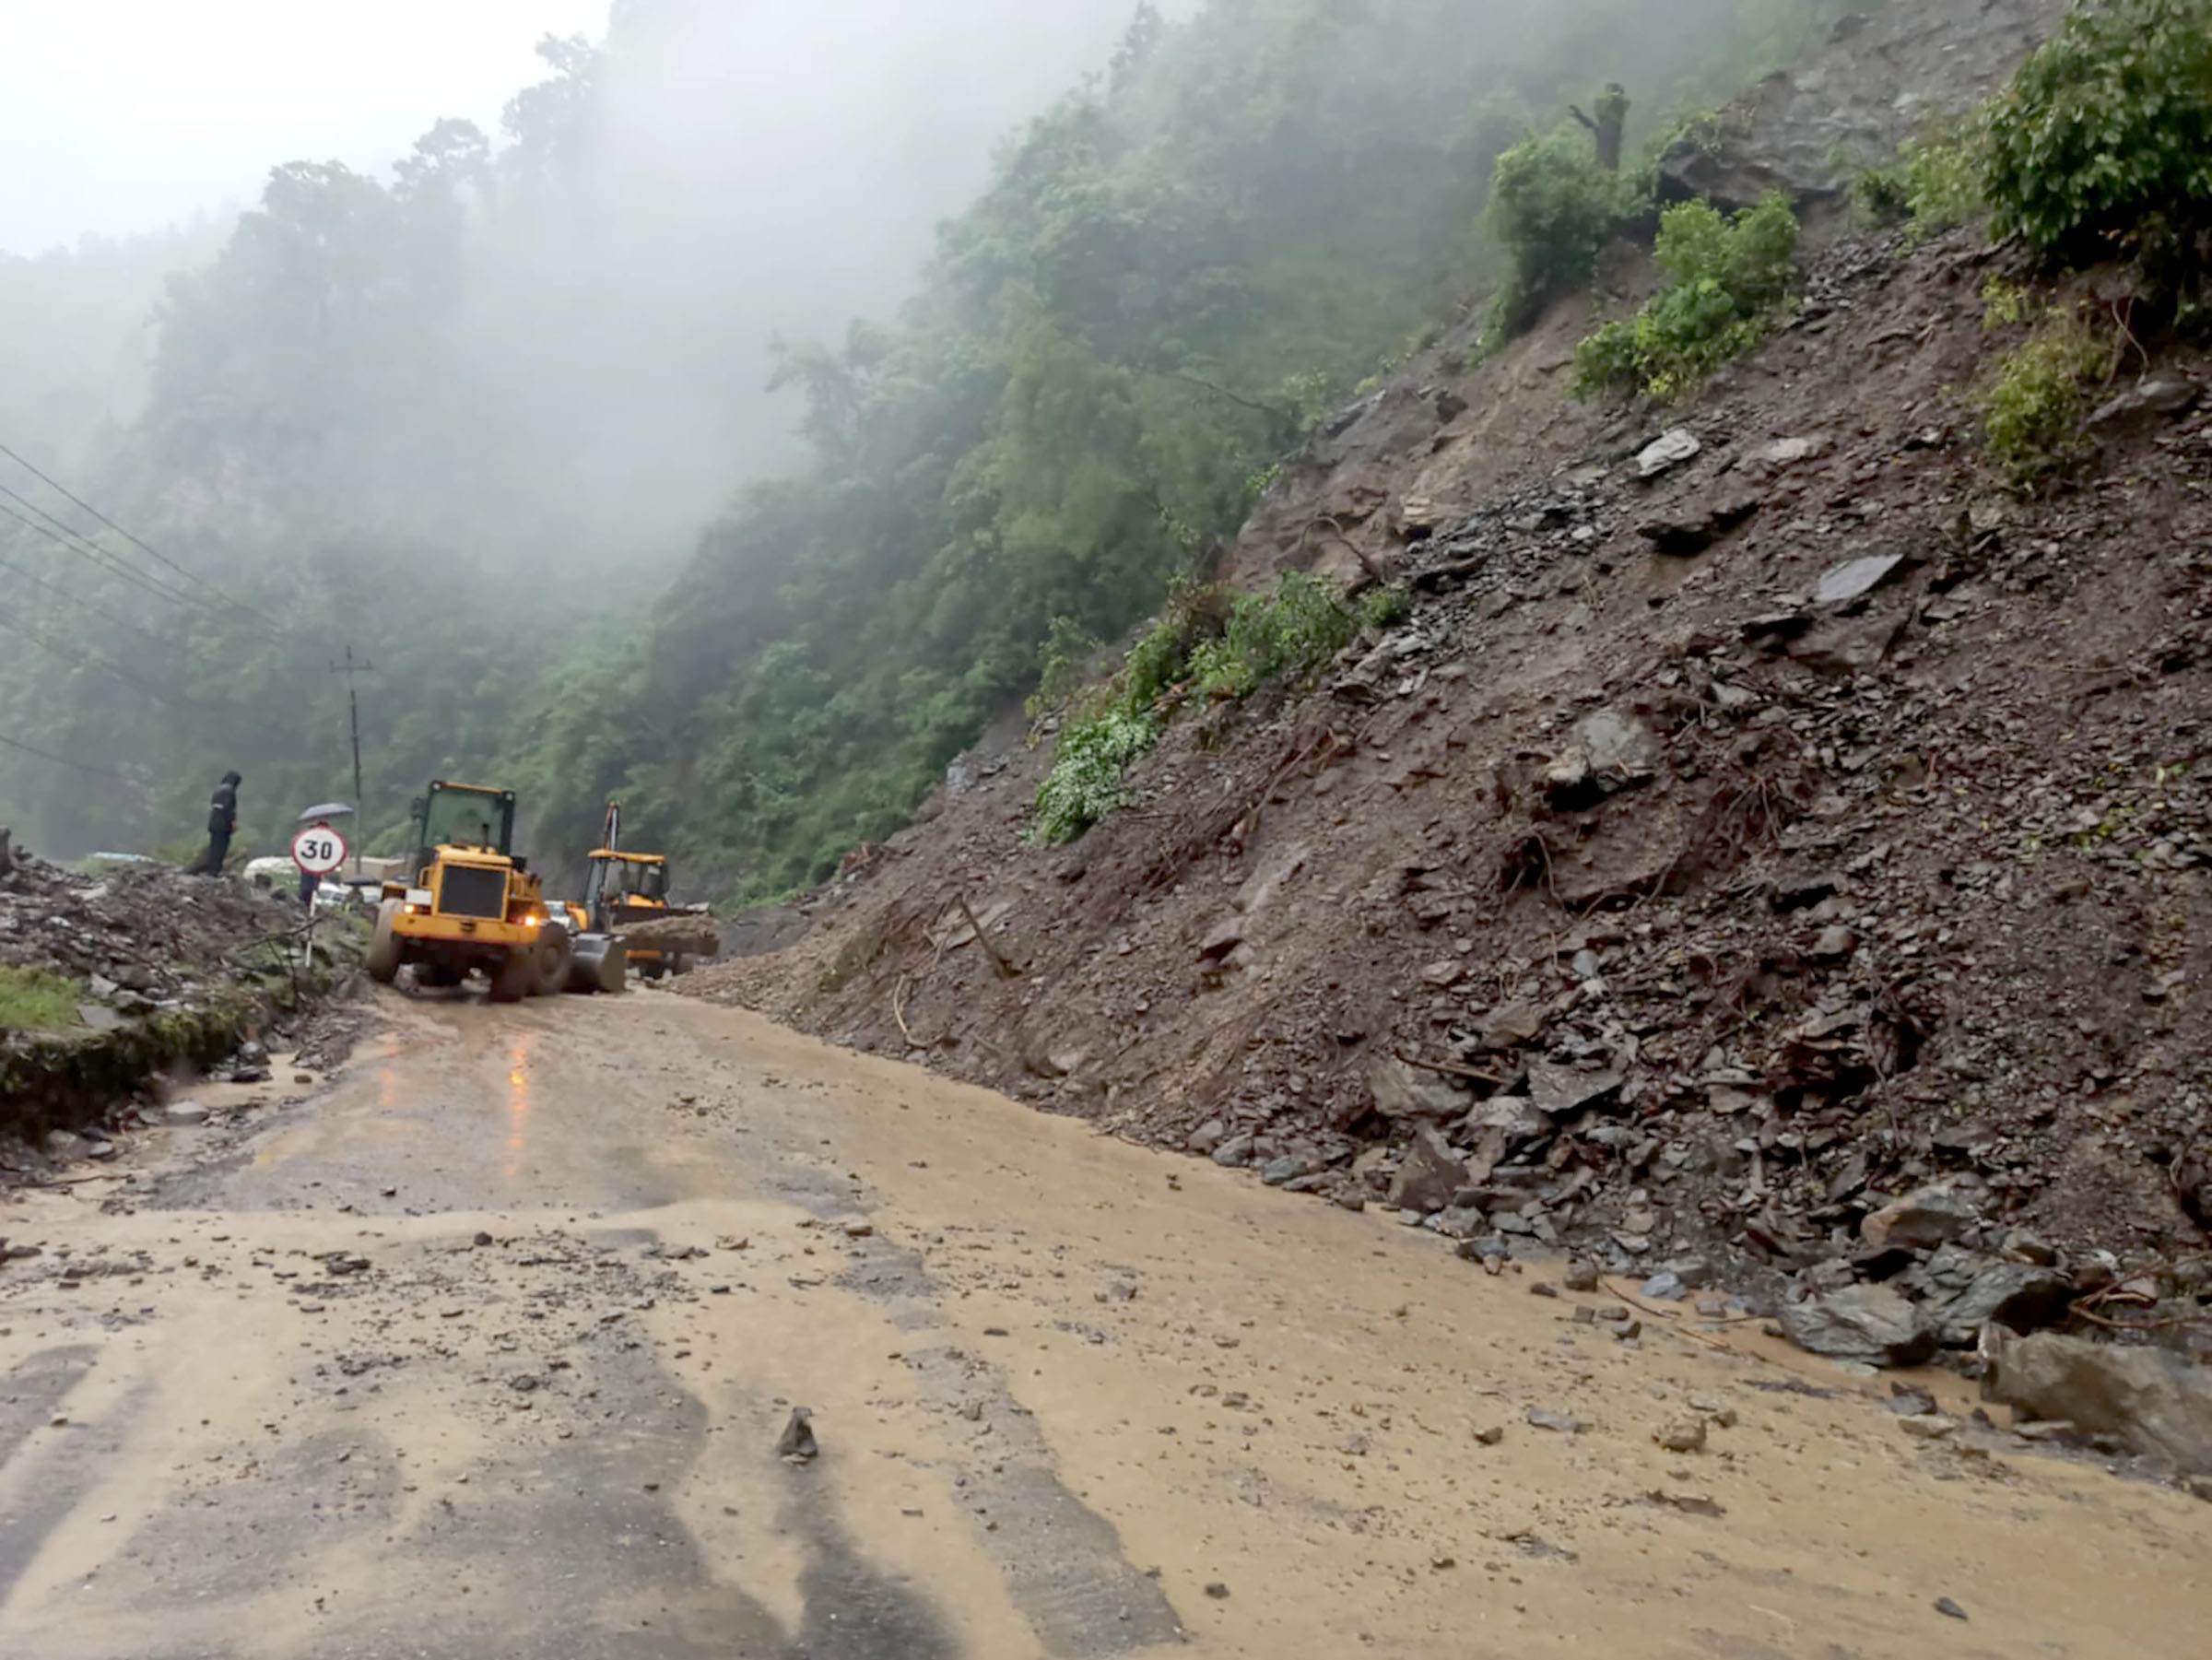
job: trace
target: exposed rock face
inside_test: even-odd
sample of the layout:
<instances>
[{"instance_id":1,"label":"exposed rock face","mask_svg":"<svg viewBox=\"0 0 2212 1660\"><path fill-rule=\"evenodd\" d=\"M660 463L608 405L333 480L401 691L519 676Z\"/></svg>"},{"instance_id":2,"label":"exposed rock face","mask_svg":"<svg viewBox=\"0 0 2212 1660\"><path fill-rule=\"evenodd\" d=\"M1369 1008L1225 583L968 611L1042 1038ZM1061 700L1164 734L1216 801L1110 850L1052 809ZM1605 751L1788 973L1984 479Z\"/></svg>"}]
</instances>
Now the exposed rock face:
<instances>
[{"instance_id":1,"label":"exposed rock face","mask_svg":"<svg viewBox=\"0 0 2212 1660\"><path fill-rule=\"evenodd\" d=\"M1716 132L1692 130L1670 145L1660 162L1661 193L1677 200L1706 195L1724 207L1744 208L1777 189L1801 203L1839 195L1858 166L1888 156L1936 119L1961 112L1983 97L2054 29L2067 9L2065 0L1895 0L1866 17L1845 19L1827 49L1792 70L1771 76L1724 114Z\"/></svg>"},{"instance_id":2,"label":"exposed rock face","mask_svg":"<svg viewBox=\"0 0 2212 1660\"><path fill-rule=\"evenodd\" d=\"M2084 1432L2113 1436L2139 1454L2169 1460L2186 1474L2212 1474L2212 1373L2158 1348L2101 1344L2051 1333L2011 1339L1993 1330L1983 1346L1990 1369L1983 1385L1985 1397L2012 1407L2030 1419L2068 1421Z\"/></svg>"},{"instance_id":3,"label":"exposed rock face","mask_svg":"<svg viewBox=\"0 0 2212 1660\"><path fill-rule=\"evenodd\" d=\"M1132 805L1067 850L1019 839L1050 752L1012 724L974 762L1001 771L890 842L869 877L820 900L817 936L775 962L711 970L684 989L753 1003L836 1040L906 1053L894 1003L936 1039L929 1064L1142 1139L1216 1156L1351 1207L1418 1195L1415 1219L1487 1261L1497 1239L1571 1245L1630 1284L1663 1278L1693 1252L1763 1308L1872 1280L1871 1305L1814 1303L1791 1317L1819 1342L1863 1358L1971 1343L1988 1321L2031 1327L2157 1253L2188 1256L2212 1207L2212 1001L2191 993L2194 943L2147 950L2145 926L2212 868L2212 737L2186 718L2212 703L2212 622L2192 549L2212 545L2212 507L2193 486L2212 446L2212 408L2117 423L2079 489L2032 502L1981 503L1976 451L1951 398L1991 352L1970 233L1908 247L1886 236L1808 246L1801 307L1756 359L1714 381L1670 444L1648 414L1560 401L1557 377L1588 316L1571 308L1471 373L1452 333L1287 469L1238 546L1240 580L1309 566L1349 535L1412 596L1406 616L1349 647L1311 689L1182 715L1128 778ZM923 931L961 891L989 896L1031 959L1018 980ZM1091 1057L1072 1079L1028 1071L1005 1034L1043 1021ZM1939 27L1890 65L1897 87L1971 78ZM1448 430L1428 405L1441 381L1476 394ZM2000 0L1966 20L1985 45L2021 1ZM1852 49L1914 24L1894 6ZM2194 1286L2158 1289L2178 1318L2201 1301ZM1953 1207L1925 1192L1965 1178L1974 1196ZM2081 708L2051 689L2078 681L2100 694Z\"/></svg>"}]
</instances>

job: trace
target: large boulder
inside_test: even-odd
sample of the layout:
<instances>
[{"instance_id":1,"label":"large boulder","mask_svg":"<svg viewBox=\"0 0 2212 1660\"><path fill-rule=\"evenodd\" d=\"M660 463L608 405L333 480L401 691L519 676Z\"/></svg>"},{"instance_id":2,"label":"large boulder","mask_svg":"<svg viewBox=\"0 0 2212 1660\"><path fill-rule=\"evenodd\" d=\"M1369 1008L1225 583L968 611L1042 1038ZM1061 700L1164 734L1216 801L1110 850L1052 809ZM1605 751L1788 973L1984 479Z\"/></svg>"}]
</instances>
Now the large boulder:
<instances>
[{"instance_id":1,"label":"large boulder","mask_svg":"<svg viewBox=\"0 0 2212 1660\"><path fill-rule=\"evenodd\" d=\"M1783 1306L1779 1320L1786 1336L1801 1348L1836 1360L1894 1367L1918 1365L1932 1357L1936 1345L1936 1334L1913 1304L1887 1285L1858 1285Z\"/></svg>"},{"instance_id":2,"label":"large boulder","mask_svg":"<svg viewBox=\"0 0 2212 1660\"><path fill-rule=\"evenodd\" d=\"M1469 1096L1439 1075L1416 1067L1394 1055L1377 1059L1370 1073L1370 1086L1373 1109L1380 1117L1394 1122L1442 1121L1462 1115L1469 1104Z\"/></svg>"},{"instance_id":3,"label":"large boulder","mask_svg":"<svg viewBox=\"0 0 2212 1660\"><path fill-rule=\"evenodd\" d=\"M2024 1419L2069 1421L2084 1432L2112 1436L2138 1454L2168 1460L2188 1474L2212 1474L2212 1374L2162 1349L2097 1343L2050 1332L2018 1338L1994 1327L1983 1334L1983 1355L1988 1365L1983 1386L1983 1397L2013 1407Z\"/></svg>"},{"instance_id":4,"label":"large boulder","mask_svg":"<svg viewBox=\"0 0 2212 1660\"><path fill-rule=\"evenodd\" d=\"M1435 1129L1424 1124L1415 1131L1412 1142L1393 1182L1389 1195L1391 1203L1400 1209L1430 1214L1444 1209L1469 1182L1469 1169L1460 1161L1443 1137Z\"/></svg>"},{"instance_id":5,"label":"large boulder","mask_svg":"<svg viewBox=\"0 0 2212 1660\"><path fill-rule=\"evenodd\" d=\"M1593 713L1576 725L1571 742L1547 766L1541 780L1552 806L1569 810L1591 805L1597 799L1643 782L1653 774L1656 746L1648 730L1635 718L1606 708Z\"/></svg>"},{"instance_id":6,"label":"large boulder","mask_svg":"<svg viewBox=\"0 0 2212 1660\"><path fill-rule=\"evenodd\" d=\"M1940 1344L1959 1348L1972 1345L1983 1329L1993 1323L2023 1333L2060 1320L2074 1291L2070 1279L2052 1267L2029 1264L1989 1261L1981 1264L1964 1287L1940 1301L1932 1298L1923 1305L1924 1317L1936 1330Z\"/></svg>"}]
</instances>

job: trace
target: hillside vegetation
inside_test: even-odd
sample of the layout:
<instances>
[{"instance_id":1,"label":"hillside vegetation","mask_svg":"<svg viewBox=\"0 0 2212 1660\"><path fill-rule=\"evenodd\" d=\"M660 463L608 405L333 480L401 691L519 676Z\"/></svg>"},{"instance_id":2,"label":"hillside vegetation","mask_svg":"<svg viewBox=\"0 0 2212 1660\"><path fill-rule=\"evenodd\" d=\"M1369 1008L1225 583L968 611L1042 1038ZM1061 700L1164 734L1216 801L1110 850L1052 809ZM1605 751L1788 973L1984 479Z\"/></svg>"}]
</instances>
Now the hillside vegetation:
<instances>
[{"instance_id":1,"label":"hillside vegetation","mask_svg":"<svg viewBox=\"0 0 2212 1660\"><path fill-rule=\"evenodd\" d=\"M598 372L652 388L656 366L607 362L585 329L547 329L537 349L565 371L522 387L501 382L472 271L549 260L621 227L577 220L574 179L597 152L606 89L686 8L628 5L608 44L547 43L548 78L514 100L500 139L442 122L385 181L321 162L283 166L216 260L181 277L163 313L146 408L75 484L173 566L7 474L134 578L0 521L0 553L26 574L9 609L25 648L0 665L0 733L46 753L0 759L0 814L68 850L189 835L214 771L245 770L248 837L267 845L295 806L350 791L333 658L348 644L379 670L363 683L371 840L389 842L414 790L431 773L498 776L525 790L540 856L573 855L611 793L629 803L636 835L670 845L709 892L774 893L806 882L900 822L987 719L1035 685L1053 630L1112 640L1159 606L1171 578L1205 574L1283 455L1369 378L1495 285L1500 252L1483 226L1496 158L1616 78L1633 91L1632 135L1724 98L1817 40L1839 7L1815 0L1688 0L1663 11L1613 0L1564 8L1530 0L1217 0L1180 24L1142 5L1109 65L1006 141L984 194L943 227L916 293L892 318L782 349L775 376L805 439L800 465L741 489L678 565L666 499L589 501L563 491L581 453L559 438ZM718 340L658 341L668 363L730 352ZM741 443L725 463L730 485L762 473L762 447ZM677 400L641 441L701 425Z\"/></svg>"}]
</instances>

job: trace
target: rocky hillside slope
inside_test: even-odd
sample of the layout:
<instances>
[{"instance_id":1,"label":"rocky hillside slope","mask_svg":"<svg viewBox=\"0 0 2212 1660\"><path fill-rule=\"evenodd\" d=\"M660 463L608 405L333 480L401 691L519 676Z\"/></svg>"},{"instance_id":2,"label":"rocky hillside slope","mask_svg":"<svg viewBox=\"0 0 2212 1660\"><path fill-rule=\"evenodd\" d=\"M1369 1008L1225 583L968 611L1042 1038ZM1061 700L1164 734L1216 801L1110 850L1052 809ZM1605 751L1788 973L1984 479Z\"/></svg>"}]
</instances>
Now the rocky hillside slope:
<instances>
[{"instance_id":1,"label":"rocky hillside slope","mask_svg":"<svg viewBox=\"0 0 2212 1660\"><path fill-rule=\"evenodd\" d=\"M2195 412L2206 365L2162 364L2147 388L2123 376L2093 425L2100 453L2076 489L2030 503L1994 488L1958 397L1993 349L1981 293L1997 265L1977 242L1842 237L1808 260L1803 308L1769 347L1672 413L1568 403L1559 388L1587 312L1575 305L1471 375L1465 336L1445 341L1317 441L1248 527L1234 563L1247 579L1290 564L1385 567L1418 595L1406 621L1349 651L1315 691L1186 718L1134 775L1135 802L1066 849L1027 846L1021 830L1050 751L1010 728L961 761L920 821L821 897L798 945L698 977L698 994L748 1003L837 1041L895 1054L1347 1204L1386 1202L1484 1259L1528 1243L1576 1245L1676 1291L1729 1277L1815 1348L1880 1361L1966 1346L1992 1313L2026 1326L2063 1310L2201 1342L2212 1209L2212 999L2204 992L2211 859L2212 418Z\"/></svg>"},{"instance_id":2,"label":"rocky hillside slope","mask_svg":"<svg viewBox=\"0 0 2212 1660\"><path fill-rule=\"evenodd\" d=\"M1663 193L1679 200L1700 195L1727 207L1749 207L1770 189L1783 189L1806 205L1840 200L1858 168L1888 158L1932 125L1962 115L2005 78L2063 19L2070 0L1919 0L1881 6L1841 21L1829 42L1790 71L1771 76L1716 119L1696 123L1666 148L1660 167Z\"/></svg>"}]
</instances>

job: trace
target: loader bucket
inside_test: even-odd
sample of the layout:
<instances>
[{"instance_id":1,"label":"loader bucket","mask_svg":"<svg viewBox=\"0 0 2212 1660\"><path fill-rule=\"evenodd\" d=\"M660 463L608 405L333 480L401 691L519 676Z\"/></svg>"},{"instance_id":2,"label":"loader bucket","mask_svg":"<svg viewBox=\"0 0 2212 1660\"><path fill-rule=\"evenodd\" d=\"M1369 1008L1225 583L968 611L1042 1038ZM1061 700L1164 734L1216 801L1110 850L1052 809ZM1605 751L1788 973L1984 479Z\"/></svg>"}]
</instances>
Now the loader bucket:
<instances>
[{"instance_id":1,"label":"loader bucket","mask_svg":"<svg viewBox=\"0 0 2212 1660\"><path fill-rule=\"evenodd\" d=\"M628 947L622 940L610 935L587 933L576 936L568 990L581 994L606 993L618 995L625 989L628 968Z\"/></svg>"}]
</instances>

